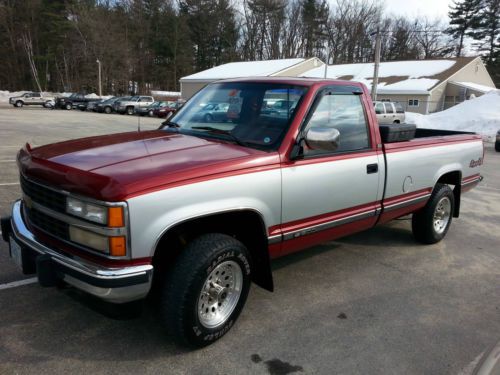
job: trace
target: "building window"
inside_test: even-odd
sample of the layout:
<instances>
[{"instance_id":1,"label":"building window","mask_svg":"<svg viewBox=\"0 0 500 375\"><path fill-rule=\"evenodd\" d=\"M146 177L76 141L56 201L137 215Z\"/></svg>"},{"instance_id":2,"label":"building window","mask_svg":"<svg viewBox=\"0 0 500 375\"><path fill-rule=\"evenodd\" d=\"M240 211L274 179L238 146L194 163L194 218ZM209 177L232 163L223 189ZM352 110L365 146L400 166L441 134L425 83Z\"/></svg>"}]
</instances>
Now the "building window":
<instances>
[{"instance_id":1,"label":"building window","mask_svg":"<svg viewBox=\"0 0 500 375\"><path fill-rule=\"evenodd\" d=\"M408 102L408 106L411 107L419 107L419 100L417 99L409 99Z\"/></svg>"},{"instance_id":2,"label":"building window","mask_svg":"<svg viewBox=\"0 0 500 375\"><path fill-rule=\"evenodd\" d=\"M391 100L389 99L381 99L381 102L391 102Z\"/></svg>"}]
</instances>

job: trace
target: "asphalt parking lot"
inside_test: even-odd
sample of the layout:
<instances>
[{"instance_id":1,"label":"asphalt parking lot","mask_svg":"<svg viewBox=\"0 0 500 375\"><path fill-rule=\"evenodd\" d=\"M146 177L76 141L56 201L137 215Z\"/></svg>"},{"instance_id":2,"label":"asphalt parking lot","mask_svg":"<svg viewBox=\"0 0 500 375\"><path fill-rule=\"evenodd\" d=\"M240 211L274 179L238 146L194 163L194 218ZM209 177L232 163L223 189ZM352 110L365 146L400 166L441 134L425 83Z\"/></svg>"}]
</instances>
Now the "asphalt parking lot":
<instances>
[{"instance_id":1,"label":"asphalt parking lot","mask_svg":"<svg viewBox=\"0 0 500 375\"><path fill-rule=\"evenodd\" d=\"M412 239L409 220L400 220L275 261L273 265L276 291L272 294L253 285L245 308L236 325L224 338L208 348L191 352L176 345L163 329L153 301L147 303L141 316L100 314L101 307L70 288L42 288L18 271L9 257L7 243L0 242L0 374L109 373L214 374L462 374L470 374L483 352L500 339L500 156L488 144L482 173L486 179L477 188L463 196L461 218L455 219L445 240L433 246L422 246ZM34 146L79 137L136 130L138 118L133 116L109 115L34 108L14 108L0 105L0 216L8 214L11 204L20 194L15 158L17 150L27 141ZM154 129L160 124L160 119L141 118L141 129ZM9 284L28 279L26 285Z\"/></svg>"}]
</instances>

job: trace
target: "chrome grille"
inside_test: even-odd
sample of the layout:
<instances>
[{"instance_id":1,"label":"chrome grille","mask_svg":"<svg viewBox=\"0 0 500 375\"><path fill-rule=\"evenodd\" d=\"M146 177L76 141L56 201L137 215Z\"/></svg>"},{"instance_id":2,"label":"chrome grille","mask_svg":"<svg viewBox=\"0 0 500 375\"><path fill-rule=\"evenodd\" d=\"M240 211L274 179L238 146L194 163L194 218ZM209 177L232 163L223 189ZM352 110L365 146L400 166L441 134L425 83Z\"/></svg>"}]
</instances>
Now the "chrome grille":
<instances>
[{"instance_id":1,"label":"chrome grille","mask_svg":"<svg viewBox=\"0 0 500 375\"><path fill-rule=\"evenodd\" d=\"M29 197L32 201L58 212L64 213L66 205L66 198L64 194L60 193L31 181L21 176L20 179L21 187L24 194Z\"/></svg>"},{"instance_id":2,"label":"chrome grille","mask_svg":"<svg viewBox=\"0 0 500 375\"><path fill-rule=\"evenodd\" d=\"M69 224L45 214L35 209L27 209L26 212L28 216L29 220L31 224L49 234L61 239L65 240L69 240Z\"/></svg>"}]
</instances>

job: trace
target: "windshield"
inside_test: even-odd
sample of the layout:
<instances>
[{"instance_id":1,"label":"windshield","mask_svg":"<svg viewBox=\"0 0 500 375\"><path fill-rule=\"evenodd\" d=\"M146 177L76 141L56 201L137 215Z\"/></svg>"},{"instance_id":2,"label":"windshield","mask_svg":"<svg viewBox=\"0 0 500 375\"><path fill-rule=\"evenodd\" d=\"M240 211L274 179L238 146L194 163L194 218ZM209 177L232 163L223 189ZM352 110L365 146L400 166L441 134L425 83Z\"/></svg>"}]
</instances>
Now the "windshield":
<instances>
[{"instance_id":1,"label":"windshield","mask_svg":"<svg viewBox=\"0 0 500 375\"><path fill-rule=\"evenodd\" d=\"M277 149L287 131L299 102L307 91L307 87L273 83L229 82L223 83L211 84L200 91L182 107L167 125L169 130L191 135L223 139L247 146L267 150Z\"/></svg>"}]
</instances>

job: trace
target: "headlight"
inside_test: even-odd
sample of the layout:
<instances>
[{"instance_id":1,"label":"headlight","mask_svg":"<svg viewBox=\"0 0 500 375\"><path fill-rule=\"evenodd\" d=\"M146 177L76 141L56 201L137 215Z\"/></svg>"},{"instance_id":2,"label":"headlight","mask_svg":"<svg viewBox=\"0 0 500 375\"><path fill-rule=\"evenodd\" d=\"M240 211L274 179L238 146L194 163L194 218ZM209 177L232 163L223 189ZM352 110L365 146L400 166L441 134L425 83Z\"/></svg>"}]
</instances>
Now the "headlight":
<instances>
[{"instance_id":1,"label":"headlight","mask_svg":"<svg viewBox=\"0 0 500 375\"><path fill-rule=\"evenodd\" d=\"M101 224L107 224L107 207L97 205L88 203L74 198L68 197L66 201L66 212L75 216L77 216L87 220Z\"/></svg>"},{"instance_id":2,"label":"headlight","mask_svg":"<svg viewBox=\"0 0 500 375\"><path fill-rule=\"evenodd\" d=\"M70 240L93 249L104 252L109 253L109 238L98 234L94 233L72 226L69 227Z\"/></svg>"}]
</instances>

